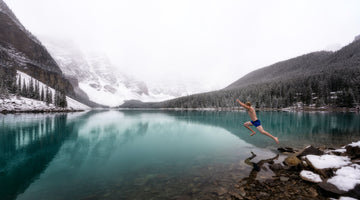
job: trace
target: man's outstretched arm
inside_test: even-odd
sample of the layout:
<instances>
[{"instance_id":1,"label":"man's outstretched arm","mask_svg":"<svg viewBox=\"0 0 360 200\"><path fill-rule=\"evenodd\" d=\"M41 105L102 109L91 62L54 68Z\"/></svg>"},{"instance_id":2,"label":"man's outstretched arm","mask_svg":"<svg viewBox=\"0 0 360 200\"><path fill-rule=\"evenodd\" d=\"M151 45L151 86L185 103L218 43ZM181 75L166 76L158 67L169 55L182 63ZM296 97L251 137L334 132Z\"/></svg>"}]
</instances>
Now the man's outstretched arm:
<instances>
[{"instance_id":1,"label":"man's outstretched arm","mask_svg":"<svg viewBox=\"0 0 360 200\"><path fill-rule=\"evenodd\" d=\"M251 108L250 107L243 103L238 99L235 100L243 107L247 109Z\"/></svg>"}]
</instances>

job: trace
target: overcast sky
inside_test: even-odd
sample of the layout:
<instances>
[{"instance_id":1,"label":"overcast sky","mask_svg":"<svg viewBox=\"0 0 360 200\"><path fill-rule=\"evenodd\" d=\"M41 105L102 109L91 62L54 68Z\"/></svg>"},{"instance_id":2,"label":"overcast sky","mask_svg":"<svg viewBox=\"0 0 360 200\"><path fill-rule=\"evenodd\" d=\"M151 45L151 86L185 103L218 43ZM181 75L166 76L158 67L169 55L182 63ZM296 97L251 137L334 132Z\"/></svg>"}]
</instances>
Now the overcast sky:
<instances>
[{"instance_id":1,"label":"overcast sky","mask_svg":"<svg viewBox=\"0 0 360 200\"><path fill-rule=\"evenodd\" d=\"M129 74L147 82L159 80L197 81L212 88L222 88L235 81L246 74L258 68L267 66L276 62L315 51L330 49L345 45L351 42L355 36L360 34L360 1L356 0L303 0L265 1L219 0L65 0L4 0L27 29L34 34L74 40L82 49L93 49L106 53L114 64Z\"/></svg>"}]
</instances>

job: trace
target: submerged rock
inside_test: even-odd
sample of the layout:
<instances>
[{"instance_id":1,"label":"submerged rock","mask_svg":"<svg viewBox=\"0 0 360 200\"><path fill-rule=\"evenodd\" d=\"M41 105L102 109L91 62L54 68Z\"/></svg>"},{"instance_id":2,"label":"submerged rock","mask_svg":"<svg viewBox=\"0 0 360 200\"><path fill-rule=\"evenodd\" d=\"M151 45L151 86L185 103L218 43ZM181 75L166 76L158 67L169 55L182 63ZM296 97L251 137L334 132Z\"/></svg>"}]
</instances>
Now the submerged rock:
<instances>
[{"instance_id":1,"label":"submerged rock","mask_svg":"<svg viewBox=\"0 0 360 200\"><path fill-rule=\"evenodd\" d=\"M280 181L285 182L289 180L289 177L281 176L280 179Z\"/></svg>"},{"instance_id":2,"label":"submerged rock","mask_svg":"<svg viewBox=\"0 0 360 200\"><path fill-rule=\"evenodd\" d=\"M280 170L284 169L283 165L279 164L280 163L276 163L271 165L270 166L269 168L275 172Z\"/></svg>"},{"instance_id":3,"label":"submerged rock","mask_svg":"<svg viewBox=\"0 0 360 200\"><path fill-rule=\"evenodd\" d=\"M227 193L227 189L223 188L224 187L221 187L217 188L218 189L214 192L219 196L222 196Z\"/></svg>"},{"instance_id":4,"label":"submerged rock","mask_svg":"<svg viewBox=\"0 0 360 200\"><path fill-rule=\"evenodd\" d=\"M246 195L245 191L243 190L245 189L240 188L239 190L235 189L231 189L228 191L228 195L229 195L231 199L240 200L244 199L244 198Z\"/></svg>"},{"instance_id":5,"label":"submerged rock","mask_svg":"<svg viewBox=\"0 0 360 200\"><path fill-rule=\"evenodd\" d=\"M267 198L271 195L265 192L261 192L257 195L255 196L259 199L269 199Z\"/></svg>"}]
</instances>

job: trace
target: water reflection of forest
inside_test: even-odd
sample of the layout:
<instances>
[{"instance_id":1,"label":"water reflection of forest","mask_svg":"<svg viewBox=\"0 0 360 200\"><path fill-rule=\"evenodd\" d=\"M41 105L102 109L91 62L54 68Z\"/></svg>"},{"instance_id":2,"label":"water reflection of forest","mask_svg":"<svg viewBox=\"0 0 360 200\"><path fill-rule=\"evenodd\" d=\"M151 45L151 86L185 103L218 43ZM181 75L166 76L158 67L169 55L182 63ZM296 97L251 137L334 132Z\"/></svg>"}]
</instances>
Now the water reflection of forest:
<instances>
[{"instance_id":1,"label":"water reflection of forest","mask_svg":"<svg viewBox=\"0 0 360 200\"><path fill-rule=\"evenodd\" d=\"M262 122L263 128L279 138L283 145L292 145L298 147L311 144L314 145L323 145L336 146L346 144L360 139L360 115L355 113L317 113L295 112L257 112L258 117ZM260 133L256 134L255 136L249 137L250 132L245 128L243 127L243 123L250 120L246 112L228 112L206 111L180 111L178 112L166 112L168 114L177 118L177 119L194 123L199 123L222 127L239 137L243 140L256 146L265 147L269 145L273 145L273 141L263 136L259 137Z\"/></svg>"},{"instance_id":2,"label":"water reflection of forest","mask_svg":"<svg viewBox=\"0 0 360 200\"><path fill-rule=\"evenodd\" d=\"M45 170L47 166L53 159L63 144L70 136L73 132L74 124L67 123L67 114L39 114L35 115L31 114L21 114L19 115L13 115L1 116L1 121L4 122L0 128L0 193L1 199L16 199L18 194L23 193L30 184Z\"/></svg>"}]
</instances>

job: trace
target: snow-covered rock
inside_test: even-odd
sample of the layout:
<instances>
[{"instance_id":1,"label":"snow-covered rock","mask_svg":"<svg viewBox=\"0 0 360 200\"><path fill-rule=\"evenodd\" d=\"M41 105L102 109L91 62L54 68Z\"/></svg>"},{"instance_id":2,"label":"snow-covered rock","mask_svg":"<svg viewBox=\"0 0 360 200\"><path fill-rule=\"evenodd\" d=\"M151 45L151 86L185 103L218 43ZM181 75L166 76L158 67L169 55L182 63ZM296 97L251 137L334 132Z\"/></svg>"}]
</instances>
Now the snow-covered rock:
<instances>
[{"instance_id":1,"label":"snow-covered rock","mask_svg":"<svg viewBox=\"0 0 360 200\"><path fill-rule=\"evenodd\" d=\"M350 144L349 145L349 146L356 147L360 147L360 141L356 142L354 142Z\"/></svg>"},{"instance_id":2,"label":"snow-covered rock","mask_svg":"<svg viewBox=\"0 0 360 200\"><path fill-rule=\"evenodd\" d=\"M326 155L319 156L315 155L307 155L306 158L310 165L316 169L338 168L348 165L351 163L350 158L344 156Z\"/></svg>"},{"instance_id":3,"label":"snow-covered rock","mask_svg":"<svg viewBox=\"0 0 360 200\"><path fill-rule=\"evenodd\" d=\"M340 200L358 200L356 198L348 197L343 196L338 199Z\"/></svg>"},{"instance_id":4,"label":"snow-covered rock","mask_svg":"<svg viewBox=\"0 0 360 200\"><path fill-rule=\"evenodd\" d=\"M351 164L353 165L343 167L339 169L335 172L335 176L329 179L328 182L336 186L339 190L346 191L352 190L358 184L360 184L360 165L355 164Z\"/></svg>"},{"instance_id":5,"label":"snow-covered rock","mask_svg":"<svg viewBox=\"0 0 360 200\"><path fill-rule=\"evenodd\" d=\"M300 173L300 177L305 180L311 182L317 183L322 182L322 181L321 177L317 174L307 170L302 170Z\"/></svg>"},{"instance_id":6,"label":"snow-covered rock","mask_svg":"<svg viewBox=\"0 0 360 200\"><path fill-rule=\"evenodd\" d=\"M339 148L341 149L337 149L330 152L341 153L345 153L346 151L346 149L344 148Z\"/></svg>"},{"instance_id":7,"label":"snow-covered rock","mask_svg":"<svg viewBox=\"0 0 360 200\"><path fill-rule=\"evenodd\" d=\"M328 200L359 200L351 197L341 196L339 199L331 198Z\"/></svg>"}]
</instances>

